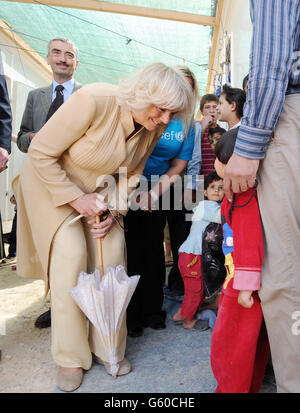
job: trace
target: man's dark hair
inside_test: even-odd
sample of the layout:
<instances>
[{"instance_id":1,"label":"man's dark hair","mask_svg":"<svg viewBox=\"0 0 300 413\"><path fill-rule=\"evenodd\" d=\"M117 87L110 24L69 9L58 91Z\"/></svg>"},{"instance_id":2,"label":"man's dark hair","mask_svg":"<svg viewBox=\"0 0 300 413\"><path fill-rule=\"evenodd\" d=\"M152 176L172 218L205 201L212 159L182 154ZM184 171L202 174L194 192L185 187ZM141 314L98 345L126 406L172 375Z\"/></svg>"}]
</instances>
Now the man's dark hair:
<instances>
[{"instance_id":1,"label":"man's dark hair","mask_svg":"<svg viewBox=\"0 0 300 413\"><path fill-rule=\"evenodd\" d=\"M217 181L221 180L223 178L220 178L217 174L215 170L208 175L204 177L204 190L206 190L211 183Z\"/></svg>"},{"instance_id":2,"label":"man's dark hair","mask_svg":"<svg viewBox=\"0 0 300 413\"><path fill-rule=\"evenodd\" d=\"M209 137L214 135L216 133L223 134L227 131L223 128L219 127L214 127L216 128L209 128L208 137L209 135Z\"/></svg>"},{"instance_id":3,"label":"man's dark hair","mask_svg":"<svg viewBox=\"0 0 300 413\"><path fill-rule=\"evenodd\" d=\"M216 157L221 163L226 164L227 164L229 160L233 153L238 132L239 128L233 128L223 134L217 143L215 149L215 153Z\"/></svg>"},{"instance_id":4,"label":"man's dark hair","mask_svg":"<svg viewBox=\"0 0 300 413\"><path fill-rule=\"evenodd\" d=\"M246 96L245 92L241 89L237 88L233 88L225 84L223 87L222 93L220 94L225 95L225 97L226 101L231 104L231 103L235 102L236 106L236 112L239 119L241 119L243 115L243 108L246 100Z\"/></svg>"},{"instance_id":5,"label":"man's dark hair","mask_svg":"<svg viewBox=\"0 0 300 413\"><path fill-rule=\"evenodd\" d=\"M200 111L202 112L204 106L207 102L214 101L217 103L219 103L219 99L216 95L212 94L208 94L204 95L201 99L200 104Z\"/></svg>"},{"instance_id":6,"label":"man's dark hair","mask_svg":"<svg viewBox=\"0 0 300 413\"><path fill-rule=\"evenodd\" d=\"M242 84L242 88L245 92L245 88L249 79L249 74L247 74L244 78Z\"/></svg>"}]
</instances>

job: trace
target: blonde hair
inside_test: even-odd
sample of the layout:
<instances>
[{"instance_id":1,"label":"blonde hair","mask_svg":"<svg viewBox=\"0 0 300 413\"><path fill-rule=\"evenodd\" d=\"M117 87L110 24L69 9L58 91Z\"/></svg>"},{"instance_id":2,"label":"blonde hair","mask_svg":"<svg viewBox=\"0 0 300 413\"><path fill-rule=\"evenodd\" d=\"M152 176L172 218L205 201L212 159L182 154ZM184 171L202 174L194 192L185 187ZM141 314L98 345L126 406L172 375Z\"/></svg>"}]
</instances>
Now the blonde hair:
<instances>
[{"instance_id":1,"label":"blonde hair","mask_svg":"<svg viewBox=\"0 0 300 413\"><path fill-rule=\"evenodd\" d=\"M198 83L196 78L194 74L187 66L179 65L174 65L173 67L177 68L179 70L183 73L185 77L191 79L192 83L191 84L193 91L195 102L195 106L197 105L200 100Z\"/></svg>"},{"instance_id":2,"label":"blonde hair","mask_svg":"<svg viewBox=\"0 0 300 413\"><path fill-rule=\"evenodd\" d=\"M195 101L192 89L186 79L183 73L177 68L167 66L162 63L158 62L147 66L137 72L129 78L122 80L119 85L116 97L119 105L124 107L133 112L142 112L152 105L175 112L177 116L182 118L186 131L188 128L194 113Z\"/></svg>"}]
</instances>

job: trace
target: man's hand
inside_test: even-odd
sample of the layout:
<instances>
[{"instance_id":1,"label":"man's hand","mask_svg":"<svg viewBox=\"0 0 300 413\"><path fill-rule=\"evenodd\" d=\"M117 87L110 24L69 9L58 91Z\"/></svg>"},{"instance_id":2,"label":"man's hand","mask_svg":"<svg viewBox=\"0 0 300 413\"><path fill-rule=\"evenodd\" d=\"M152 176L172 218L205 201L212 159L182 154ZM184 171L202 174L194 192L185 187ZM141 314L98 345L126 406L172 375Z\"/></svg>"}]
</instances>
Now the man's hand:
<instances>
[{"instance_id":1,"label":"man's hand","mask_svg":"<svg viewBox=\"0 0 300 413\"><path fill-rule=\"evenodd\" d=\"M254 300L252 296L252 291L241 290L239 293L238 298L238 303L242 306L246 308L251 308L254 302Z\"/></svg>"},{"instance_id":2,"label":"man's hand","mask_svg":"<svg viewBox=\"0 0 300 413\"><path fill-rule=\"evenodd\" d=\"M228 200L232 201L233 192L236 193L243 192L255 185L256 174L259 166L259 160L248 159L235 154L233 154L225 168L224 181L224 188L225 194Z\"/></svg>"},{"instance_id":3,"label":"man's hand","mask_svg":"<svg viewBox=\"0 0 300 413\"><path fill-rule=\"evenodd\" d=\"M9 155L7 150L5 148L1 148L0 146L0 172L2 172L6 167L6 163L7 165Z\"/></svg>"}]
</instances>

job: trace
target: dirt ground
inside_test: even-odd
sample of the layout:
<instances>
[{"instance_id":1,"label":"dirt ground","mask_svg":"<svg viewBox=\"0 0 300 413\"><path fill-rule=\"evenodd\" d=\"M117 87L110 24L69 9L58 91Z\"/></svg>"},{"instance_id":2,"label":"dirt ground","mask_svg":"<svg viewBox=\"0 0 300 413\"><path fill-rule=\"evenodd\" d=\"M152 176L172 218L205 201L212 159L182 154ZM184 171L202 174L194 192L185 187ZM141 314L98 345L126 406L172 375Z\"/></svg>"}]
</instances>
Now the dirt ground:
<instances>
[{"instance_id":1,"label":"dirt ground","mask_svg":"<svg viewBox=\"0 0 300 413\"><path fill-rule=\"evenodd\" d=\"M0 348L2 351L2 358L0 362L0 393L45 393L52 392L55 388L56 367L51 357L50 344L50 337L51 331L49 328L43 329L38 329L34 327L34 322L39 315L47 310L50 304L48 299L44 297L44 282L40 280L35 280L25 279L18 276L17 271L12 271L11 265L4 267L0 267Z\"/></svg>"}]
</instances>

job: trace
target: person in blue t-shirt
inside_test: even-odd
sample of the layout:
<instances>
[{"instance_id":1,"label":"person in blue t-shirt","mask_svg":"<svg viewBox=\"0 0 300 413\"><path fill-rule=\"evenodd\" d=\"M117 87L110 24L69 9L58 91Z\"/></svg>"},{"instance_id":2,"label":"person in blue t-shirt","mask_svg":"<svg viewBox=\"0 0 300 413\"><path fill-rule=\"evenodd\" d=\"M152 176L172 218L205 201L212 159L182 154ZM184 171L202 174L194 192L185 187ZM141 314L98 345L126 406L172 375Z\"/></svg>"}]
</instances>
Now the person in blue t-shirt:
<instances>
[{"instance_id":1,"label":"person in blue t-shirt","mask_svg":"<svg viewBox=\"0 0 300 413\"><path fill-rule=\"evenodd\" d=\"M166 278L164 248L164 228L168 219L172 249L178 251L179 247L186 238L189 230L185 222L185 212L182 208L182 203L177 211L178 205L174 205L176 197L173 193L177 191L173 185L185 169L193 154L195 129L193 122L186 133L182 119L174 117L161 137L146 163L141 180L141 188L146 186L147 190L137 189L139 210L130 209L125 219L127 255L127 268L129 277L138 273L141 277L127 309L127 321L128 335L132 337L142 336L144 327L150 327L154 329L164 329L166 313L162 311L163 297L163 286ZM195 97L199 96L196 80L192 72L188 68L180 67L193 87ZM181 185L177 194L183 193ZM171 200L168 206L166 200ZM173 265L177 265L178 257L177 253L177 261Z\"/></svg>"}]
</instances>

